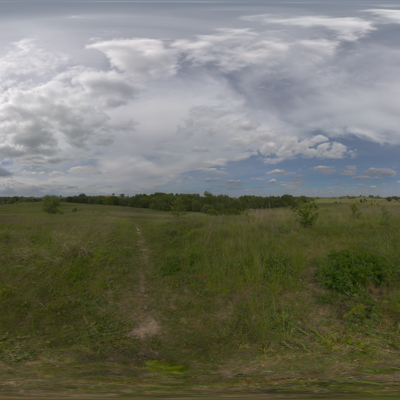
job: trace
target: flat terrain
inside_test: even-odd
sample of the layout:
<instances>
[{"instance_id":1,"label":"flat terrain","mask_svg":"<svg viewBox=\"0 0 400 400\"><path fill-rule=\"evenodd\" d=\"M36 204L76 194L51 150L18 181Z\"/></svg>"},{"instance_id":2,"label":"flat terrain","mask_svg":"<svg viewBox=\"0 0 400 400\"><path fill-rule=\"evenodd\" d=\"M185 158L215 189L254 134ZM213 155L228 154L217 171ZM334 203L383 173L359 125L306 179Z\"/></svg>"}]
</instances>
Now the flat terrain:
<instances>
[{"instance_id":1,"label":"flat terrain","mask_svg":"<svg viewBox=\"0 0 400 400\"><path fill-rule=\"evenodd\" d=\"M179 218L162 211L114 206L62 204L63 214L50 215L42 212L40 203L21 203L0 206L0 395L93 395L97 396L204 395L266 395L274 397L342 394L352 396L376 393L381 397L395 395L400 389L400 294L399 283L400 257L400 203L374 199L360 203L358 199L326 199L318 201L320 217L312 228L301 228L295 213L289 209L253 210L238 216L210 216L191 212ZM391 274L352 293L337 293L327 287L320 273L331 251L346 250L355 254L379 256L390 268ZM360 214L355 217L349 207L356 201Z\"/></svg>"}]
</instances>

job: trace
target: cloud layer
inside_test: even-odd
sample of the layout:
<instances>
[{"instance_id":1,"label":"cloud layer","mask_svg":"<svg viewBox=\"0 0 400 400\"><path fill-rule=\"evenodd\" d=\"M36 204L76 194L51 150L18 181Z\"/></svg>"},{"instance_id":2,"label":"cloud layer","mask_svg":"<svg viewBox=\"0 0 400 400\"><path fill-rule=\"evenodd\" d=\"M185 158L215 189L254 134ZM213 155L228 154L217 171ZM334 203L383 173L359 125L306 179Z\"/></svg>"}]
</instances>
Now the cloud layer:
<instances>
[{"instance_id":1,"label":"cloud layer","mask_svg":"<svg viewBox=\"0 0 400 400\"><path fill-rule=\"evenodd\" d=\"M170 37L151 35L104 34L104 38L89 35L76 55L46 50L46 43L28 37L9 44L8 50L0 59L0 162L0 177L12 191L18 186L40 184L45 192L52 184L71 192L87 185L94 192L120 189L127 193L155 190L170 185L186 188L185 179L232 190L246 188L246 182L263 180L260 175L279 176L280 185L287 190L297 190L304 182L293 176L301 167L323 180L338 173L343 179L364 181L386 180L396 177L395 167L376 165L359 175L357 171L358 147L364 143L400 146L399 119L396 104L400 87L398 68L400 61L399 47L382 44L380 33L388 25L400 24L399 10L377 9L360 10L356 15L337 17L326 13L305 15L291 14L283 9L281 13L244 15L228 24L218 24L211 30L188 33L183 30ZM246 177L237 165L246 166ZM278 184L274 178L269 184Z\"/></svg>"}]
</instances>

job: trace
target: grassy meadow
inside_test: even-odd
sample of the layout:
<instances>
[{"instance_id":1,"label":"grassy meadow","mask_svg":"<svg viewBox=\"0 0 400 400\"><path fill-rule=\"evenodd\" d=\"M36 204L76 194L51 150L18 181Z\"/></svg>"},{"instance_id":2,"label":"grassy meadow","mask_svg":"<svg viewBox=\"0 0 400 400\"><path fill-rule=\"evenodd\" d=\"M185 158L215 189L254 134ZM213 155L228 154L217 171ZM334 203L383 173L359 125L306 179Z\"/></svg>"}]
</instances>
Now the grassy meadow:
<instances>
[{"instance_id":1,"label":"grassy meadow","mask_svg":"<svg viewBox=\"0 0 400 400\"><path fill-rule=\"evenodd\" d=\"M62 203L63 214L45 214L40 203L20 203L0 206L0 369L1 375L0 394L18 393L41 394L178 394L245 393L352 394L378 393L382 396L396 393L400 388L400 206L398 202L367 198L365 203L355 199L319 199L319 220L310 228L301 227L295 212L287 208L244 211L241 215L207 215L191 212L179 218L162 211L126 207ZM358 216L349 208L356 201L358 205Z\"/></svg>"}]
</instances>

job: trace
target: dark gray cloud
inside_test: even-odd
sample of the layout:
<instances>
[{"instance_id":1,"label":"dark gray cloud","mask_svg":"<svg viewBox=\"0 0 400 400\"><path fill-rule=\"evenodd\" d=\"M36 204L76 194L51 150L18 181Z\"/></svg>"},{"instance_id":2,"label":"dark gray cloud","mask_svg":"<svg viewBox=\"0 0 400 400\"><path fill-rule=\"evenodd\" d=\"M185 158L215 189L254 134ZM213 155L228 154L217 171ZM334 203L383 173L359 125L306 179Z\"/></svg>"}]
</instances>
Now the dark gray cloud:
<instances>
[{"instance_id":1,"label":"dark gray cloud","mask_svg":"<svg viewBox=\"0 0 400 400\"><path fill-rule=\"evenodd\" d=\"M238 186L242 186L243 184L244 183L240 180L225 180L224 182L229 185Z\"/></svg>"},{"instance_id":2,"label":"dark gray cloud","mask_svg":"<svg viewBox=\"0 0 400 400\"><path fill-rule=\"evenodd\" d=\"M313 167L313 170L320 173L320 174L325 175L331 175L335 173L336 171L334 167L330 166L315 166L317 167Z\"/></svg>"},{"instance_id":3,"label":"dark gray cloud","mask_svg":"<svg viewBox=\"0 0 400 400\"><path fill-rule=\"evenodd\" d=\"M216 182L222 180L219 178L213 178L207 177L209 178L206 178L202 181L210 183L211 182Z\"/></svg>"},{"instance_id":4,"label":"dark gray cloud","mask_svg":"<svg viewBox=\"0 0 400 400\"><path fill-rule=\"evenodd\" d=\"M351 179L356 180L358 180L373 181L379 179L381 178L374 176L376 177L371 176L361 175L360 176L356 176L351 178Z\"/></svg>"},{"instance_id":5,"label":"dark gray cloud","mask_svg":"<svg viewBox=\"0 0 400 400\"><path fill-rule=\"evenodd\" d=\"M12 176L12 173L5 168L0 164L0 177L7 177Z\"/></svg>"},{"instance_id":6,"label":"dark gray cloud","mask_svg":"<svg viewBox=\"0 0 400 400\"><path fill-rule=\"evenodd\" d=\"M355 166L346 166L346 167L340 174L340 175L344 175L349 176L356 175L357 173L357 167Z\"/></svg>"}]
</instances>

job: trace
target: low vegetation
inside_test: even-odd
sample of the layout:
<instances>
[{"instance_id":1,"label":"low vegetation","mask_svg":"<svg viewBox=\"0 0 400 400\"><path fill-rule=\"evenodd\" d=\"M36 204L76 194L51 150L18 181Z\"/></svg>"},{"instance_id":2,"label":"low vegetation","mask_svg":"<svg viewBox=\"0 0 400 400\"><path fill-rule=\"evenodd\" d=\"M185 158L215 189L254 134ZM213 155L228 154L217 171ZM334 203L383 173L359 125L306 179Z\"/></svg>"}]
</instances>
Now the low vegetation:
<instances>
[{"instance_id":1,"label":"low vegetation","mask_svg":"<svg viewBox=\"0 0 400 400\"><path fill-rule=\"evenodd\" d=\"M383 199L319 199L290 204L286 207L238 211L208 209L205 213L189 212L182 197L176 196L170 213L151 208L118 207L108 205L60 203L59 214L42 212L42 204L17 202L0 208L0 366L9 377L2 390L8 393L22 389L31 393L75 392L84 394L97 393L210 393L223 390L261 392L392 393L400 389L400 251L400 203ZM356 202L359 215L355 218L350 206Z\"/></svg>"}]
</instances>

